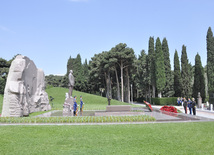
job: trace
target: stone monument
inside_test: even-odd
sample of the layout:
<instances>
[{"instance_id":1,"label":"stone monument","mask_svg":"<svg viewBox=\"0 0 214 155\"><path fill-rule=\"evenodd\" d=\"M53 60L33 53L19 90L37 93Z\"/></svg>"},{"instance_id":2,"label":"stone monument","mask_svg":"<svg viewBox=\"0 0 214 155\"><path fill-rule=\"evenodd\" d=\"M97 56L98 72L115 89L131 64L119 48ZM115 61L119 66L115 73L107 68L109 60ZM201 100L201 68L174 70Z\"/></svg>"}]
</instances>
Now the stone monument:
<instances>
[{"instance_id":1,"label":"stone monument","mask_svg":"<svg viewBox=\"0 0 214 155\"><path fill-rule=\"evenodd\" d=\"M2 113L2 117L17 117L28 116L29 114L30 113L40 111L44 111L51 110L51 107L49 103L48 95L45 91L45 77L44 73L41 69L37 69L37 68L33 61L28 58L28 57L20 55L18 55L13 61L9 70L9 72L4 92L4 96Z\"/></svg>"},{"instance_id":2,"label":"stone monument","mask_svg":"<svg viewBox=\"0 0 214 155\"><path fill-rule=\"evenodd\" d=\"M75 80L73 75L73 71L71 69L68 77L69 81L68 87L69 85L69 97L72 97L73 88L75 83Z\"/></svg>"},{"instance_id":3,"label":"stone monument","mask_svg":"<svg viewBox=\"0 0 214 155\"><path fill-rule=\"evenodd\" d=\"M73 99L72 94L75 82L75 79L73 75L73 71L71 69L70 72L68 76L69 84L68 83L69 89L69 93L66 93L64 105L63 103L63 113L68 113L73 111L74 97Z\"/></svg>"},{"instance_id":4,"label":"stone monument","mask_svg":"<svg viewBox=\"0 0 214 155\"><path fill-rule=\"evenodd\" d=\"M201 92L198 92L198 96L197 100L198 108L202 108L202 99L200 93Z\"/></svg>"}]
</instances>

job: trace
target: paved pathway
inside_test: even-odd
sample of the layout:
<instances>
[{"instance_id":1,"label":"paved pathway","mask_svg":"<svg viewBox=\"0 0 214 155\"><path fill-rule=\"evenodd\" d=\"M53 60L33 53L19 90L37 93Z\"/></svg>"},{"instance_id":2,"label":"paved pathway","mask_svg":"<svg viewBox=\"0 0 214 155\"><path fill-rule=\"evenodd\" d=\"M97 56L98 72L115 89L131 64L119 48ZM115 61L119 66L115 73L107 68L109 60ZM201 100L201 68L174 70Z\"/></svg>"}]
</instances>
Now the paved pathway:
<instances>
[{"instance_id":1,"label":"paved pathway","mask_svg":"<svg viewBox=\"0 0 214 155\"><path fill-rule=\"evenodd\" d=\"M178 109L183 113L178 113L176 114L168 112L160 112L159 109L163 106L156 105L152 105L152 108L155 110L151 113L145 111L145 113L156 118L157 121L190 121L214 121L214 111L205 110L197 109L196 111L196 115L190 115L188 110L187 112L189 113L187 114L184 113L184 108L181 106L174 106ZM143 107L145 107L145 104L133 103L139 105Z\"/></svg>"}]
</instances>

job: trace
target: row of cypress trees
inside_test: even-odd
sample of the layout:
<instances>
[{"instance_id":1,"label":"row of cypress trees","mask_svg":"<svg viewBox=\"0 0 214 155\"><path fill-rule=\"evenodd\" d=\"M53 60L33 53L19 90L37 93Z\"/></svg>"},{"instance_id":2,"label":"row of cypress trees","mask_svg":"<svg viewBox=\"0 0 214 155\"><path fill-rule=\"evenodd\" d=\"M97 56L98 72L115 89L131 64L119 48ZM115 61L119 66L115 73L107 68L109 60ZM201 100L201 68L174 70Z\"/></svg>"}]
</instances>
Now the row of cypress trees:
<instances>
[{"instance_id":1,"label":"row of cypress trees","mask_svg":"<svg viewBox=\"0 0 214 155\"><path fill-rule=\"evenodd\" d=\"M79 53L76 58L69 57L67 64L67 72L60 82L60 86L67 87L68 80L67 78L70 69L74 70L74 75L76 79L75 89L81 91L92 93L103 92L103 90L107 90L105 78L102 74L106 71L112 75L108 79L110 86L107 88L112 89L113 97L123 101L123 93L124 91L128 92L130 85L126 83L132 83L134 95L135 98L144 97L167 97L174 96L193 97L197 98L198 92L200 92L203 99L206 99L206 87L211 95L214 91L214 37L210 26L207 32L206 40L207 44L207 67L202 67L201 59L199 53L195 57L195 66L192 66L189 62L185 45L182 46L181 59L179 59L177 50L175 50L174 57L174 70L171 69L170 57L168 43L166 37L161 41L159 37L154 41L154 37L149 37L148 54L143 49L138 57L132 55L132 59L127 58L125 52L134 50L121 43L112 48L110 51L104 52L94 56L88 64L87 59L83 64L80 55ZM95 64L102 66L93 68ZM131 93L127 93L129 97Z\"/></svg>"},{"instance_id":2,"label":"row of cypress trees","mask_svg":"<svg viewBox=\"0 0 214 155\"><path fill-rule=\"evenodd\" d=\"M192 66L188 59L186 46L183 44L181 54L181 60L179 58L177 50L175 50L174 57L174 70L171 69L170 57L168 43L166 37L161 41L159 37L155 40L153 36L149 38L148 53L147 55L144 49L138 57L139 58L133 57L133 63L129 64L129 73L131 73L129 82L133 84L134 91L135 97L139 97L139 92L142 96L155 97L168 97L172 96L179 97L179 96L186 97L193 97L197 98L199 91L203 99L207 98L206 97L206 86L210 92L214 92L214 39L212 31L210 26L207 33L207 67L203 67L201 62L201 58L198 53L195 57L195 66ZM112 72L116 70L117 76L121 76L121 68L119 73L118 70L119 68L111 64L119 64L114 62L116 58L115 56L120 53L121 48L125 45L125 48L130 49L126 45L120 43L110 50L110 55L106 55L107 53L100 54L93 57L88 65L86 60L84 64L81 64L81 58L79 54L76 58L69 58L67 67L68 69L67 73L65 77L66 79L69 69L77 70L73 74L78 78L76 88L78 90L89 92L95 92L101 88L105 87L105 81L98 80L95 87L92 83L90 86L90 79L92 79L94 84L94 80L91 76L91 64L96 63L92 61L95 61L100 64L105 59L100 59L104 56L110 60L103 62L104 67L108 66ZM114 79L112 78L110 79L113 80L117 80L117 87L115 86L115 91L117 88L117 98L119 97L121 100L121 92L118 94L119 90L118 87L122 87L123 79L119 78ZM96 74L102 73L100 71L105 69L101 67L101 69L97 70ZM206 85L206 76L208 80L208 85ZM122 61L126 62L125 55ZM100 74L99 78L103 77ZM124 91L126 90L121 89L120 91ZM111 80L111 84L114 83ZM97 57L99 59L94 59Z\"/></svg>"}]
</instances>

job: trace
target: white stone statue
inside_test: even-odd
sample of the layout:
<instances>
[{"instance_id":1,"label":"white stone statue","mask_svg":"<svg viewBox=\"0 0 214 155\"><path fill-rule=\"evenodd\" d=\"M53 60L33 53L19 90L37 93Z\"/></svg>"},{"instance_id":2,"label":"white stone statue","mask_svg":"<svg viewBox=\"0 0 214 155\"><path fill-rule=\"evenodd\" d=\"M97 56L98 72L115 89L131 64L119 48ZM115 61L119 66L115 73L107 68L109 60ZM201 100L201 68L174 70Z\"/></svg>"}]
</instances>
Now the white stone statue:
<instances>
[{"instance_id":1,"label":"white stone statue","mask_svg":"<svg viewBox=\"0 0 214 155\"><path fill-rule=\"evenodd\" d=\"M2 117L17 117L28 116L29 114L30 113L38 111L44 111L52 109L49 103L48 95L45 91L45 76L43 71L35 66L34 62L27 57L20 55L18 55L13 61L10 68L6 84L4 93L4 97L2 113Z\"/></svg>"},{"instance_id":2,"label":"white stone statue","mask_svg":"<svg viewBox=\"0 0 214 155\"><path fill-rule=\"evenodd\" d=\"M69 81L69 86L68 84L69 88L69 97L72 97L72 94L75 82L75 79L73 75L73 71L71 69L68 77Z\"/></svg>"}]
</instances>

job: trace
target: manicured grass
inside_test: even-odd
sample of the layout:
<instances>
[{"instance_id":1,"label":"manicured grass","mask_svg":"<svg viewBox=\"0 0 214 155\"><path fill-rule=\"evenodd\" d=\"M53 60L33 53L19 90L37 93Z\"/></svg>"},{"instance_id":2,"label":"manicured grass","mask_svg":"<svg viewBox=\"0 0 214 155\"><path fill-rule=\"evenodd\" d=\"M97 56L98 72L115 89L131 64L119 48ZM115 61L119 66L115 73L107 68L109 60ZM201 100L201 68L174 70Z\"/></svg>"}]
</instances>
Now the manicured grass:
<instances>
[{"instance_id":1,"label":"manicured grass","mask_svg":"<svg viewBox=\"0 0 214 155\"><path fill-rule=\"evenodd\" d=\"M77 101L78 105L80 102L79 100L81 95L83 98L84 106L84 110L106 110L106 106L108 105L107 99L104 97L99 96L90 94L77 91L74 91L72 95L73 96L77 96ZM53 97L54 98L53 103L53 109L62 109L65 99L65 93L68 92L68 89L60 87L54 87L46 89L46 91L48 94L48 95ZM122 102L115 100L111 100L111 105L130 105L130 104ZM134 104L133 106L135 106ZM51 102L50 103L51 105Z\"/></svg>"},{"instance_id":2,"label":"manicured grass","mask_svg":"<svg viewBox=\"0 0 214 155\"><path fill-rule=\"evenodd\" d=\"M0 145L1 147L0 154L165 154L163 155L170 154L214 154L213 144L214 140L213 132L214 128L214 122L201 122L199 123L174 123L154 124L132 125L116 125L88 126L0 126L0 138L1 136Z\"/></svg>"}]
</instances>

